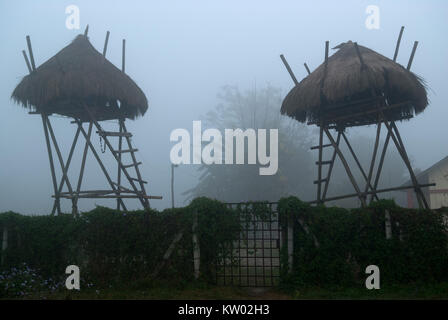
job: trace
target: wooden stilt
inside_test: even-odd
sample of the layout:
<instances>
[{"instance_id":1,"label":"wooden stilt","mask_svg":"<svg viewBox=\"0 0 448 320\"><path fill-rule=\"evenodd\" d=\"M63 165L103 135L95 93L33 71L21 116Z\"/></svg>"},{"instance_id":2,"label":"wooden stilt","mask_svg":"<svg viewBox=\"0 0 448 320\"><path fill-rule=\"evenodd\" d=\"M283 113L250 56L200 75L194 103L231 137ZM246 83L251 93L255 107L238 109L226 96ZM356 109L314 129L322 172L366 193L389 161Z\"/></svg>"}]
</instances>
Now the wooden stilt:
<instances>
[{"instance_id":1,"label":"wooden stilt","mask_svg":"<svg viewBox=\"0 0 448 320\"><path fill-rule=\"evenodd\" d=\"M60 200L57 186L56 177L53 159L52 151L49 136L47 124L47 115L41 114L43 125L45 137L47 148L49 158L50 166L51 173L54 190L55 199L57 212L59 214L61 214L60 204Z\"/></svg>"},{"instance_id":2,"label":"wooden stilt","mask_svg":"<svg viewBox=\"0 0 448 320\"><path fill-rule=\"evenodd\" d=\"M335 161L337 153L335 149L334 148L333 153L331 160L330 159L331 162L328 169L327 175L327 179L326 179L323 193L322 198L322 202L325 202L331 176ZM336 145L339 146L342 133L341 131L338 131L338 135L336 141Z\"/></svg>"},{"instance_id":3,"label":"wooden stilt","mask_svg":"<svg viewBox=\"0 0 448 320\"><path fill-rule=\"evenodd\" d=\"M388 125L390 124L385 120L385 116L381 112L381 115L387 128L394 143L407 168L410 174L411 180L414 186L417 197L418 202L420 208L425 208L429 209L429 207L419 186L411 165L406 153L404 149L402 149L402 146L395 135L392 128L394 123L392 121L392 125Z\"/></svg>"},{"instance_id":4,"label":"wooden stilt","mask_svg":"<svg viewBox=\"0 0 448 320\"><path fill-rule=\"evenodd\" d=\"M78 121L78 125L80 126L81 132L86 140L87 144L88 143L89 147L100 166L110 186L114 192L114 193L118 195L120 194L119 190L117 190L101 160L99 156L91 142L90 139L82 126L80 121ZM121 205L124 210L127 211L126 207L121 199L120 198Z\"/></svg>"},{"instance_id":5,"label":"wooden stilt","mask_svg":"<svg viewBox=\"0 0 448 320\"><path fill-rule=\"evenodd\" d=\"M373 189L375 190L377 189L381 173L385 157L387 150L388 145L390 140L390 134L391 133L387 132L386 140L385 141L381 155L380 160L376 174L375 180L374 182ZM372 193L370 200L371 203L372 201L374 196Z\"/></svg>"},{"instance_id":6,"label":"wooden stilt","mask_svg":"<svg viewBox=\"0 0 448 320\"><path fill-rule=\"evenodd\" d=\"M121 161L122 153L121 155L122 147L122 137L121 135L119 136L118 147L119 152L118 156L120 161ZM117 181L118 185L121 185L121 171L120 164L118 164L117 169L118 170L117 175ZM120 118L119 120L119 129L120 135L123 131L123 127L122 122L123 122ZM119 212L120 208L120 203L117 198L117 209ZM132 149L131 147L130 149Z\"/></svg>"},{"instance_id":7,"label":"wooden stilt","mask_svg":"<svg viewBox=\"0 0 448 320\"><path fill-rule=\"evenodd\" d=\"M47 116L47 124L52 141L60 164L62 173L62 177L61 181L66 183L69 192L73 193L73 188L72 190L71 184L67 175L67 170L64 164L64 163L59 147L52 128L51 123ZM77 215L76 205L74 201L72 201L72 213L73 215Z\"/></svg>"},{"instance_id":8,"label":"wooden stilt","mask_svg":"<svg viewBox=\"0 0 448 320\"><path fill-rule=\"evenodd\" d=\"M335 149L341 161L342 162L348 176L358 196L361 201L362 206L366 206L366 203L363 194L362 194L356 181L353 176L349 166L345 158L334 140L334 139L331 134L327 128L324 128L324 131Z\"/></svg>"},{"instance_id":9,"label":"wooden stilt","mask_svg":"<svg viewBox=\"0 0 448 320\"><path fill-rule=\"evenodd\" d=\"M375 164L376 158L379 142L381 130L382 123L380 120L377 125L377 132L375 141L374 148L370 165L369 173L367 179L366 178L366 183L365 192L367 192L369 188L370 187L374 192L375 190L371 185L371 181ZM376 198L376 194L372 194L375 196Z\"/></svg>"},{"instance_id":10,"label":"wooden stilt","mask_svg":"<svg viewBox=\"0 0 448 320\"><path fill-rule=\"evenodd\" d=\"M322 161L323 147L322 149L323 141L323 135L324 125L323 120L320 125L319 132L319 146L318 153L319 151L318 158L318 169L317 188L317 200L319 204L321 200L321 193L322 173Z\"/></svg>"},{"instance_id":11,"label":"wooden stilt","mask_svg":"<svg viewBox=\"0 0 448 320\"><path fill-rule=\"evenodd\" d=\"M80 130L78 127L69 153L69 154L65 168L66 168L66 172L67 172L70 165L74 150L79 136ZM60 182L58 189L58 193L61 194L62 188L63 190L64 180L64 175ZM78 212L77 207L75 202L73 202L74 212L77 216ZM56 208L56 203L55 203L52 210L52 212L53 214Z\"/></svg>"}]
</instances>

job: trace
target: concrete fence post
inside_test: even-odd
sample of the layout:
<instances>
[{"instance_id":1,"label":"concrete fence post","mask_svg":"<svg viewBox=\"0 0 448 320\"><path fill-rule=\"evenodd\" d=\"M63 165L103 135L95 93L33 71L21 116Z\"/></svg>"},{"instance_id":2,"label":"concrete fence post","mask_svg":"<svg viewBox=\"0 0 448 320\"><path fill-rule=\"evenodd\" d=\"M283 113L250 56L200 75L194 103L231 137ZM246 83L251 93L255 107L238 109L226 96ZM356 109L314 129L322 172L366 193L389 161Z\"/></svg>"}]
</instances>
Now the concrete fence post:
<instances>
[{"instance_id":1,"label":"concrete fence post","mask_svg":"<svg viewBox=\"0 0 448 320\"><path fill-rule=\"evenodd\" d=\"M293 264L293 252L294 246L293 242L294 242L293 228L294 222L292 217L288 217L287 233L287 237L288 245L287 243L288 255L288 263L289 269L288 267L289 272L292 272Z\"/></svg>"},{"instance_id":2,"label":"concrete fence post","mask_svg":"<svg viewBox=\"0 0 448 320\"><path fill-rule=\"evenodd\" d=\"M391 218L389 210L386 209L385 212L385 229L386 239L391 239L392 237L392 231Z\"/></svg>"},{"instance_id":3,"label":"concrete fence post","mask_svg":"<svg viewBox=\"0 0 448 320\"><path fill-rule=\"evenodd\" d=\"M2 238L2 247L1 264L3 265L5 261L5 258L4 253L6 250L8 246L8 230L6 226L3 227Z\"/></svg>"},{"instance_id":4,"label":"concrete fence post","mask_svg":"<svg viewBox=\"0 0 448 320\"><path fill-rule=\"evenodd\" d=\"M197 232L198 222L198 216L197 212L195 212L193 218L193 223L192 230L193 235L192 237L193 245L193 249L194 269L194 278L198 280L200 273L200 249Z\"/></svg>"}]
</instances>

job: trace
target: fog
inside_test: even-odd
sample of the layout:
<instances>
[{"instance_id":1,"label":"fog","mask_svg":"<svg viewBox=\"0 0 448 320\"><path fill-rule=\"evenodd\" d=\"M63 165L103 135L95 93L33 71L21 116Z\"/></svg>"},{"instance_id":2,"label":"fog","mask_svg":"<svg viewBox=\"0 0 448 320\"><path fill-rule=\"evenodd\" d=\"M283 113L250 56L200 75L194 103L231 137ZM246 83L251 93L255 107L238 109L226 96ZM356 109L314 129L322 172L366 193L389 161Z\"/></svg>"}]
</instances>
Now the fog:
<instances>
[{"instance_id":1,"label":"fog","mask_svg":"<svg viewBox=\"0 0 448 320\"><path fill-rule=\"evenodd\" d=\"M236 85L242 90L270 85L282 88L283 96L294 86L278 55L284 54L299 80L307 75L302 63L307 62L312 71L323 62L325 41L330 40L330 48L349 40L355 41L388 57L392 57L400 27L405 26L398 59L399 63L406 65L415 39L419 44L411 70L424 78L428 86L429 107L422 113L409 121L397 124L415 168L425 169L448 154L446 120L448 116L446 83L448 47L445 37L448 26L448 2L442 1L260 1L198 1L188 0L170 1L9 1L1 0L0 5L0 31L2 42L0 54L0 212L11 210L27 214L46 214L51 211L53 190L42 122L39 116L33 115L10 99L11 93L27 71L21 51L26 49L26 34L31 37L36 65L40 65L68 44L89 25L89 40L98 51L102 51L106 32L110 31L107 58L117 66L121 66L121 40L126 38L126 72L143 90L149 100L149 111L141 118L126 121L129 131L134 134L133 143L139 150L136 158L144 163L141 167L143 179L148 181L147 189L149 194L163 196L163 200L151 200L151 207L162 209L171 206L170 189L171 167L169 155L173 143L169 139L171 131L177 128L192 130L192 121L200 119L218 103L217 94L223 85ZM185 205L183 192L196 184L198 178L197 165L184 165L175 169L176 206ZM50 117L65 159L76 128L67 118ZM84 188L107 187L106 181L94 159L90 157L86 168ZM80 8L80 30L67 30L65 8L72 3ZM368 30L365 25L367 5L377 5L380 9L380 29ZM79 208L84 211L92 209L96 205L115 205L113 201L79 200ZM375 127L348 129L349 135L374 135ZM79 143L70 173L75 174L82 150ZM128 209L140 208L138 201L127 201ZM62 200L63 211L70 211L69 201ZM110 159L105 162L112 165L110 172L116 173L116 165ZM95 135L93 139L94 146L99 147L99 138ZM111 127L114 123L107 123L104 127Z\"/></svg>"}]
</instances>

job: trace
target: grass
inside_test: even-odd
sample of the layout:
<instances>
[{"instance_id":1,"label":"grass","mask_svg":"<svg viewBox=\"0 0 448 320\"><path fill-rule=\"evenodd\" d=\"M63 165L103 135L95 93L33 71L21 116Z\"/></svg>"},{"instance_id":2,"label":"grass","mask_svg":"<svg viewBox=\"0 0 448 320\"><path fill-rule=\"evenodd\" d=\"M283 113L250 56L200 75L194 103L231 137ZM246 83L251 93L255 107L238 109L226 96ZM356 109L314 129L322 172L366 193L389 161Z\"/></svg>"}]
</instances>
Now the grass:
<instances>
[{"instance_id":1,"label":"grass","mask_svg":"<svg viewBox=\"0 0 448 320\"><path fill-rule=\"evenodd\" d=\"M189 285L182 288L170 287L154 287L146 289L127 288L119 289L82 289L79 291L62 291L46 295L46 299L75 299L126 300L130 299L135 300L147 299L168 300L176 299L183 300L250 300L254 299L259 300L291 300L326 299L335 300L384 299L388 300L393 299L404 299L408 300L421 299L448 299L448 281L443 283L399 285L393 286L385 286L379 290L370 290L360 287L343 288L339 287L331 288L308 287L288 292L284 292L277 288L248 288L224 286L208 286L203 284ZM34 299L41 299L42 294Z\"/></svg>"}]
</instances>

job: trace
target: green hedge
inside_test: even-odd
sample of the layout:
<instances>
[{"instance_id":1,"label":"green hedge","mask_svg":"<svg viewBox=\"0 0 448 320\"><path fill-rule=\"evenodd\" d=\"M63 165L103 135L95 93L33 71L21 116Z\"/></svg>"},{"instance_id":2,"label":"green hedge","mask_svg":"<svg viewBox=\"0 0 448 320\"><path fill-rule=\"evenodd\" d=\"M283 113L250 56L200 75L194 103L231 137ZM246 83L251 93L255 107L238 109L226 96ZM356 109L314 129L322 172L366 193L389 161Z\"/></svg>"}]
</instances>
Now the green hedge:
<instances>
[{"instance_id":1,"label":"green hedge","mask_svg":"<svg viewBox=\"0 0 448 320\"><path fill-rule=\"evenodd\" d=\"M380 269L382 283L394 284L421 281L440 281L448 279L448 238L446 221L448 210L444 209L435 211L406 209L396 206L393 201L385 200L370 204L369 208L348 210L341 208L320 206L312 207L294 197L281 199L277 207L284 227L290 216L294 224L293 270L288 270L287 253L283 250L282 277L282 284L287 287L294 287L307 285L316 286L335 286L360 285L366 280L365 268L369 265L377 265ZM389 213L392 229L392 237L386 240L385 223L385 214L387 209Z\"/></svg>"},{"instance_id":2,"label":"green hedge","mask_svg":"<svg viewBox=\"0 0 448 320\"><path fill-rule=\"evenodd\" d=\"M229 246L228 242L237 237L240 231L238 216L224 204L217 201L204 198L197 198L188 206L183 208L169 209L160 212L155 210L145 211L134 211L126 213L103 207L98 207L90 212L82 213L78 219L66 214L58 216L26 216L10 212L0 214L0 234L5 226L8 230L8 248L2 253L4 262L0 270L5 272L23 265L39 272L39 277L65 279L65 268L72 264L79 265L82 274L81 279L85 284L93 283L98 287L103 287L136 284L140 281L168 281L172 283L184 283L193 279L193 252L192 233L193 213L198 215L198 233L201 255L201 277L207 281L212 280L216 259L221 249ZM175 237L181 231L184 236L177 244L170 258L155 278L153 275L156 266L163 260L163 256Z\"/></svg>"},{"instance_id":3,"label":"green hedge","mask_svg":"<svg viewBox=\"0 0 448 320\"><path fill-rule=\"evenodd\" d=\"M98 287L119 286L146 286L154 282L153 272L177 234L182 231L183 237L178 243L172 255L155 279L176 284L193 281L193 253L192 230L194 215L198 217L198 233L201 256L201 278L207 282L215 282L217 255L227 256L233 249L233 240L237 239L247 223L255 217L261 218L272 213L268 204L261 202L229 209L225 203L205 198L197 198L188 207L162 210L136 211L124 213L100 206L75 218L70 215L50 216L26 216L10 212L0 214L0 233L5 226L8 230L8 249L0 254L3 261L0 271L0 297L2 289L2 280L7 272L17 273L16 268L24 268L27 277L36 272L44 279L55 279L54 284L65 279L65 267L71 264L80 266L84 288L92 283ZM286 246L281 251L281 284L288 287L314 285L326 287L336 285L359 285L365 280L365 266L373 264L380 266L382 282L403 283L418 281L440 281L448 279L448 242L446 226L442 221L448 210L428 211L411 210L400 208L390 201L375 202L368 208L351 210L321 206L312 207L294 197L283 198L278 204L278 212L282 226L286 227L287 221L292 220L294 224L293 270L288 270L288 259ZM386 240L385 229L385 210L391 214L392 238Z\"/></svg>"}]
</instances>

